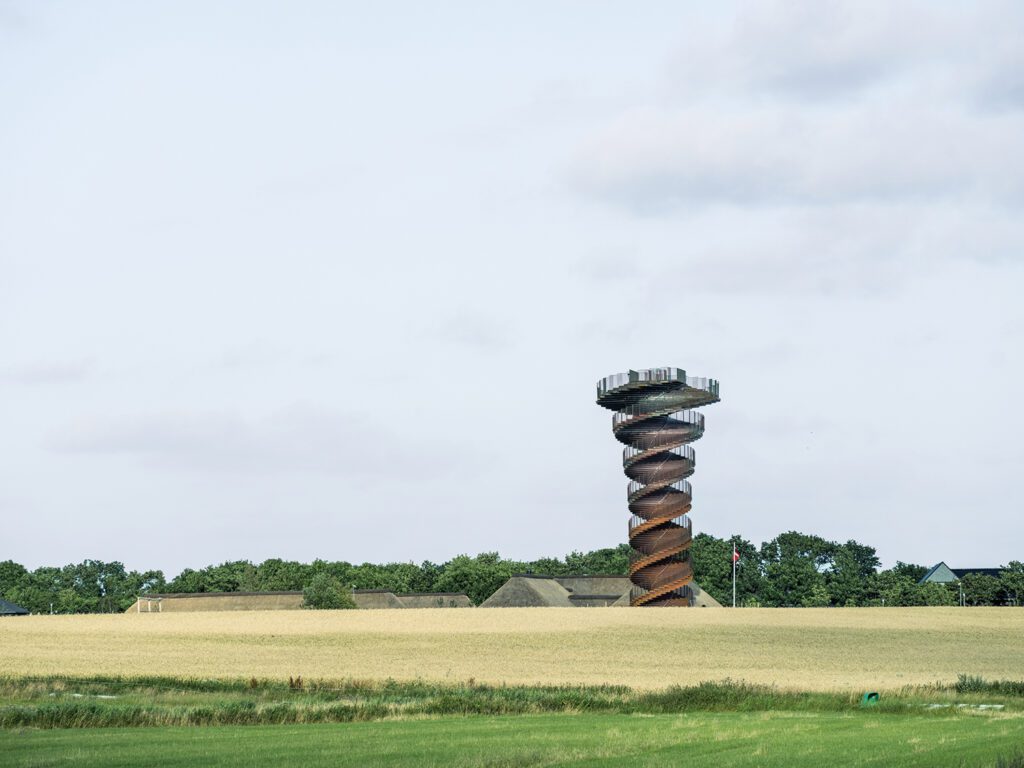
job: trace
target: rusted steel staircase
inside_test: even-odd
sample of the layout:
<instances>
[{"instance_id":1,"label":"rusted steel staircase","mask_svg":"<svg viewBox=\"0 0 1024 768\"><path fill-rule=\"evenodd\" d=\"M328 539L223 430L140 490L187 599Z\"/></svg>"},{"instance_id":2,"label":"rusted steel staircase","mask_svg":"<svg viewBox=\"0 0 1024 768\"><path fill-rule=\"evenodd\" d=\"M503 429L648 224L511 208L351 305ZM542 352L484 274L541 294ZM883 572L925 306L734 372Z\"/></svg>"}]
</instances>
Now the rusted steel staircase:
<instances>
[{"instance_id":1,"label":"rusted steel staircase","mask_svg":"<svg viewBox=\"0 0 1024 768\"><path fill-rule=\"evenodd\" d=\"M704 417L692 409L719 401L719 383L711 379L687 377L685 371L675 368L656 368L619 374L601 380L597 386L597 403L613 411L613 435L627 446L623 453L624 473L631 479L627 489L627 503L633 515L629 525L629 542L634 551L629 571L634 586L631 592L631 606L689 606L693 596L688 586L693 577L689 554L693 530L688 515L692 505L692 489L686 478L694 473L695 453L689 444L703 436Z\"/></svg>"}]
</instances>

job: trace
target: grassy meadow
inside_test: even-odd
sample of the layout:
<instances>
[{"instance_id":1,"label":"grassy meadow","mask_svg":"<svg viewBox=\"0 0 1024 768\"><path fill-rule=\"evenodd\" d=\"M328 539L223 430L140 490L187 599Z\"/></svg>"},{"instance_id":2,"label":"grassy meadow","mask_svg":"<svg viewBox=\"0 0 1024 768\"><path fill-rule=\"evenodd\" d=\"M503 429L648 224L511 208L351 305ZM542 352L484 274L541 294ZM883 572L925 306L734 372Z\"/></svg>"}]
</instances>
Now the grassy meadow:
<instances>
[{"instance_id":1,"label":"grassy meadow","mask_svg":"<svg viewBox=\"0 0 1024 768\"><path fill-rule=\"evenodd\" d=\"M868 714L765 712L634 716L592 714L366 722L331 725L115 729L0 732L5 765L14 768L57 766L160 767L283 765L322 766L432 766L448 768L516 768L530 766L631 766L661 768L665 765L818 768L821 764L896 767L1020 766L1015 756L1024 740L1024 718L921 716L901 717Z\"/></svg>"},{"instance_id":2,"label":"grassy meadow","mask_svg":"<svg viewBox=\"0 0 1024 768\"><path fill-rule=\"evenodd\" d=\"M651 689L729 679L809 691L887 690L954 680L962 673L997 679L1024 679L1024 611L1001 608L928 608L673 610L511 608L507 609L433 609L381 611L308 611L36 616L0 620L0 675L158 675L228 679L274 678L466 681L516 685L618 685Z\"/></svg>"},{"instance_id":3,"label":"grassy meadow","mask_svg":"<svg viewBox=\"0 0 1024 768\"><path fill-rule=\"evenodd\" d=\"M997 714L1001 717L1024 717L1024 682L993 681L963 676L954 684L906 687L865 706L857 692L803 692L733 681L711 682L653 690L639 690L621 686L499 686L468 682L455 684L445 683L352 680L330 681L249 679L229 681L156 677L92 677L0 678L0 729L242 725L333 723L457 716L602 713L634 716L710 712L771 712L870 713L892 715Z\"/></svg>"},{"instance_id":4,"label":"grassy meadow","mask_svg":"<svg viewBox=\"0 0 1024 768\"><path fill-rule=\"evenodd\" d=\"M0 752L4 766L239 766L255 764L445 766L671 765L814 766L823 764L893 766L1019 766L1024 763L1024 682L987 682L977 678L960 678L955 684L911 687L884 696L876 706L862 707L857 694L785 691L767 686L726 682L651 691L614 686L499 686L386 681L206 680L152 677L82 678L0 678Z\"/></svg>"}]
</instances>

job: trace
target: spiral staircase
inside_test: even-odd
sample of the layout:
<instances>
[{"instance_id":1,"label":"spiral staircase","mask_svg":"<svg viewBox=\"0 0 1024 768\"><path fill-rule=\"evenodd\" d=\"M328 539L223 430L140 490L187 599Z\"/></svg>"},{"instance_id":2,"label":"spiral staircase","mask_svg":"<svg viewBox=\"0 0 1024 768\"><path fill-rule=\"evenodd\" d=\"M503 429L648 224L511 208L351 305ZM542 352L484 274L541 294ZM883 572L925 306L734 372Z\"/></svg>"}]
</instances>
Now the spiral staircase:
<instances>
[{"instance_id":1,"label":"spiral staircase","mask_svg":"<svg viewBox=\"0 0 1024 768\"><path fill-rule=\"evenodd\" d=\"M628 372L606 377L597 383L597 403L613 411L613 435L626 446L623 453L624 472L629 479L627 501L632 517L629 524L629 543L633 550L629 574L632 584L630 603L635 606L689 606L693 602L689 585L693 578L689 550L692 539L692 526L688 515L692 504L692 488L686 479L694 473L695 453L690 444L704 435L704 416L692 409L719 402L719 385L715 379L688 377L682 369L667 367Z\"/></svg>"}]
</instances>

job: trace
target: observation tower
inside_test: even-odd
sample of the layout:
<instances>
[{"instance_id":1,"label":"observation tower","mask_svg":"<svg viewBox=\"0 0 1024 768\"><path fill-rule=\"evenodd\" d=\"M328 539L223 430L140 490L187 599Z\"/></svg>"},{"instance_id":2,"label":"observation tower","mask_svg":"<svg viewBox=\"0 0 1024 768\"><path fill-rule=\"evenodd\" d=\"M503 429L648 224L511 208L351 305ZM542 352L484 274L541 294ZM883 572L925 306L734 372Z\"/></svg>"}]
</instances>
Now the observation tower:
<instances>
[{"instance_id":1,"label":"observation tower","mask_svg":"<svg viewBox=\"0 0 1024 768\"><path fill-rule=\"evenodd\" d=\"M615 374L597 382L597 404L614 411L612 426L614 437L626 446L623 453L624 472L630 480L627 491L628 506L632 515L629 525L629 543L633 550L629 573L632 584L630 604L634 606L690 606L693 599L689 584L693 577L689 550L692 539L691 522L688 515L692 504L692 489L686 478L693 474L695 467L695 452L689 444L701 437L704 431L704 416L692 409L719 402L719 382L713 379L690 377L680 368L665 367Z\"/></svg>"}]
</instances>

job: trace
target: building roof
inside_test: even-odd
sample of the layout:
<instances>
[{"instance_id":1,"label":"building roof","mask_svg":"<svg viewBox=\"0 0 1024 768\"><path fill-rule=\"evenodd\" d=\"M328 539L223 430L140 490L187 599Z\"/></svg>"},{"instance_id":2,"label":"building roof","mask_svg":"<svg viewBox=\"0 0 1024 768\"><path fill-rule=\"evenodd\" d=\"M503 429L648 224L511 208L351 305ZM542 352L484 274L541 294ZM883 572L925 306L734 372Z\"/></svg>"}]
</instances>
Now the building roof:
<instances>
[{"instance_id":1,"label":"building roof","mask_svg":"<svg viewBox=\"0 0 1024 768\"><path fill-rule=\"evenodd\" d=\"M303 591L299 590L295 591L267 591L205 592L171 593L148 593L140 595L141 599L186 598L205 598L228 597L250 597L274 595L302 595Z\"/></svg>"},{"instance_id":2,"label":"building roof","mask_svg":"<svg viewBox=\"0 0 1024 768\"><path fill-rule=\"evenodd\" d=\"M986 575L998 578L1002 572L1002 568L951 568L944 562L940 562L927 571L918 583L922 584L927 582L944 583L949 583L957 580L968 574L979 574Z\"/></svg>"},{"instance_id":3,"label":"building roof","mask_svg":"<svg viewBox=\"0 0 1024 768\"><path fill-rule=\"evenodd\" d=\"M569 598L569 591L549 577L540 577L533 575L526 576L513 576L481 604L482 608L501 607L571 607L572 603Z\"/></svg>"},{"instance_id":4,"label":"building roof","mask_svg":"<svg viewBox=\"0 0 1024 768\"><path fill-rule=\"evenodd\" d=\"M0 615L28 615L29 611L22 607L8 601L0 599Z\"/></svg>"},{"instance_id":5,"label":"building roof","mask_svg":"<svg viewBox=\"0 0 1024 768\"><path fill-rule=\"evenodd\" d=\"M955 568L952 571L959 579L968 574L981 574L991 576L998 579L1004 570L1000 568L969 568L965 569Z\"/></svg>"},{"instance_id":6,"label":"building roof","mask_svg":"<svg viewBox=\"0 0 1024 768\"><path fill-rule=\"evenodd\" d=\"M456 597L467 596L465 592L396 592L395 594L399 597Z\"/></svg>"},{"instance_id":7,"label":"building roof","mask_svg":"<svg viewBox=\"0 0 1024 768\"><path fill-rule=\"evenodd\" d=\"M151 592L140 596L141 600L170 598L177 597L263 597L279 595L303 595L302 590L266 590L261 592ZM393 594L399 597L463 597L466 592L394 592L394 590L349 590L357 595L388 595ZM10 606L14 603L6 603Z\"/></svg>"},{"instance_id":8,"label":"building roof","mask_svg":"<svg viewBox=\"0 0 1024 768\"><path fill-rule=\"evenodd\" d=\"M518 574L513 576L484 602L480 607L561 607L580 606L602 601L607 605L620 606L629 606L631 583L627 575L599 575L572 577L559 577L535 574ZM694 595L694 606L721 607L720 603L701 589L695 582L691 582L690 587ZM581 592L574 592L572 586L583 586ZM603 580L596 585L590 580ZM597 587L605 591L598 592L593 587Z\"/></svg>"},{"instance_id":9,"label":"building roof","mask_svg":"<svg viewBox=\"0 0 1024 768\"><path fill-rule=\"evenodd\" d=\"M511 575L516 578L544 579L548 580L569 579L619 579L628 578L628 576L621 574L582 574L562 575L540 574L530 572L525 573L515 573Z\"/></svg>"},{"instance_id":10,"label":"building roof","mask_svg":"<svg viewBox=\"0 0 1024 768\"><path fill-rule=\"evenodd\" d=\"M622 595L618 593L614 594L581 594L573 593L569 595L569 600L590 600L605 599L616 600Z\"/></svg>"},{"instance_id":11,"label":"building roof","mask_svg":"<svg viewBox=\"0 0 1024 768\"><path fill-rule=\"evenodd\" d=\"M695 582L691 582L690 587L694 597L694 605L697 607L723 607L721 603L705 591Z\"/></svg>"}]
</instances>

